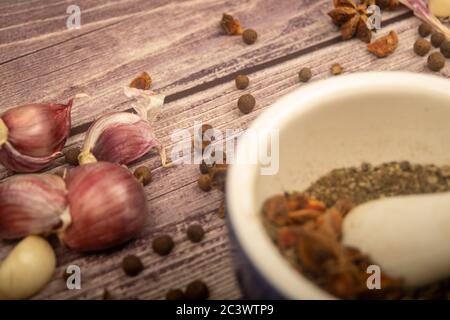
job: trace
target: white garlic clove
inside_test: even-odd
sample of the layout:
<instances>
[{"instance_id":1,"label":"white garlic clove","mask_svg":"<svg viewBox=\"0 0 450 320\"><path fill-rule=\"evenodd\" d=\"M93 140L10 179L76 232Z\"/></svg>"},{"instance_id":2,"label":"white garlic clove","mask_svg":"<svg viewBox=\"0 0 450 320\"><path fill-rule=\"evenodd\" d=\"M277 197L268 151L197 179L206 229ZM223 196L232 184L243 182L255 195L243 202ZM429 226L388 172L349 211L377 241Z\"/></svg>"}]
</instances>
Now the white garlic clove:
<instances>
[{"instance_id":1,"label":"white garlic clove","mask_svg":"<svg viewBox=\"0 0 450 320\"><path fill-rule=\"evenodd\" d=\"M18 243L0 265L0 299L7 300L29 298L41 290L50 280L55 271L56 263L56 257L52 248L46 240L37 236L29 236Z\"/></svg>"},{"instance_id":2,"label":"white garlic clove","mask_svg":"<svg viewBox=\"0 0 450 320\"><path fill-rule=\"evenodd\" d=\"M448 0L429 0L429 6L430 12L434 15L438 17L449 17L450 15L450 1Z\"/></svg>"}]
</instances>

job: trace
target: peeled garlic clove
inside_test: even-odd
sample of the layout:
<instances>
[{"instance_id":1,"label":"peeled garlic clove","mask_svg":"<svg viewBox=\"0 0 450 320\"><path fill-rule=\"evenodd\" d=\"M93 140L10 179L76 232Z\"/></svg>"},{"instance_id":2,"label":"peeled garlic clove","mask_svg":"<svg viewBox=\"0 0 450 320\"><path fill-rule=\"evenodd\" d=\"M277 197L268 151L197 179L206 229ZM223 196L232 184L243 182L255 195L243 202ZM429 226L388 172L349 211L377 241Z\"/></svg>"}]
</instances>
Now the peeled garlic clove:
<instances>
[{"instance_id":1,"label":"peeled garlic clove","mask_svg":"<svg viewBox=\"0 0 450 320\"><path fill-rule=\"evenodd\" d=\"M434 15L438 17L449 17L450 15L450 1L448 0L429 0L429 6L430 12Z\"/></svg>"},{"instance_id":2,"label":"peeled garlic clove","mask_svg":"<svg viewBox=\"0 0 450 320\"><path fill-rule=\"evenodd\" d=\"M91 163L97 161L104 161L122 164L127 164L138 159L150 151L151 149L156 148L160 151L163 164L165 164L165 157L160 144L156 138L151 124L163 105L164 100L164 96L156 94L150 91L146 91L133 88L126 88L125 93L128 97L136 99L135 104L132 105L138 114L126 112L119 112L107 114L96 120L88 130L79 159L80 164Z\"/></svg>"},{"instance_id":3,"label":"peeled garlic clove","mask_svg":"<svg viewBox=\"0 0 450 320\"><path fill-rule=\"evenodd\" d=\"M69 134L71 122L70 114L73 100L71 99L68 104L32 104L15 107L5 112L0 118L0 162L8 169L19 172L36 172L48 166L52 160L59 156Z\"/></svg>"},{"instance_id":4,"label":"peeled garlic clove","mask_svg":"<svg viewBox=\"0 0 450 320\"><path fill-rule=\"evenodd\" d=\"M40 234L54 232L63 225L61 216L67 207L66 190L64 180L58 176L54 175L48 175L30 174L28 175L19 175L11 177L0 183L0 238L5 239L13 239L18 238L32 234Z\"/></svg>"},{"instance_id":5,"label":"peeled garlic clove","mask_svg":"<svg viewBox=\"0 0 450 320\"><path fill-rule=\"evenodd\" d=\"M95 251L110 248L121 244L136 236L144 226L147 215L147 203L143 187L126 168L113 163L103 162L97 162L83 165L70 170L66 179L71 220L71 224L59 234L61 240L70 248L77 251Z\"/></svg>"},{"instance_id":6,"label":"peeled garlic clove","mask_svg":"<svg viewBox=\"0 0 450 320\"><path fill-rule=\"evenodd\" d=\"M17 244L5 259L0 264L0 299L23 299L28 298L40 291L50 280L54 272L56 265L56 259L55 254L52 248L46 240L37 236L29 236Z\"/></svg>"}]
</instances>

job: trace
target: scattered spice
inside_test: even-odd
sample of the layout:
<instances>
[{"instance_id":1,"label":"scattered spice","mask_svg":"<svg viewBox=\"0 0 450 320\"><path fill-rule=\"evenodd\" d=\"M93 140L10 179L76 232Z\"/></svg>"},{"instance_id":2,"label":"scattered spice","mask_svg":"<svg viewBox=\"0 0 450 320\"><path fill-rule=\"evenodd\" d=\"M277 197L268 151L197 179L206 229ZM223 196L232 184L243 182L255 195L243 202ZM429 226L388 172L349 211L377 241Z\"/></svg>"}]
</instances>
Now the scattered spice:
<instances>
[{"instance_id":1,"label":"scattered spice","mask_svg":"<svg viewBox=\"0 0 450 320\"><path fill-rule=\"evenodd\" d=\"M367 43L370 43L372 36L372 31L367 26L367 22L370 15L367 10L368 6L375 3L372 1L363 1L358 5L352 0L334 0L334 9L328 13L334 24L340 28L342 39L348 40L356 36L360 40Z\"/></svg>"},{"instance_id":2,"label":"scattered spice","mask_svg":"<svg viewBox=\"0 0 450 320\"><path fill-rule=\"evenodd\" d=\"M102 296L102 300L114 300L114 298L110 292L108 291L110 290L104 289Z\"/></svg>"},{"instance_id":3,"label":"scattered spice","mask_svg":"<svg viewBox=\"0 0 450 320\"><path fill-rule=\"evenodd\" d=\"M430 25L426 23L423 23L419 26L418 31L420 35L420 36L424 37L424 38L428 36L432 33L433 29Z\"/></svg>"},{"instance_id":4,"label":"scattered spice","mask_svg":"<svg viewBox=\"0 0 450 320\"><path fill-rule=\"evenodd\" d=\"M239 20L236 19L231 15L224 13L220 24L225 33L229 35L239 35L243 33L243 30L240 24Z\"/></svg>"},{"instance_id":5,"label":"scattered spice","mask_svg":"<svg viewBox=\"0 0 450 320\"><path fill-rule=\"evenodd\" d=\"M439 32L434 32L431 37L431 43L434 47L439 48L444 40L445 40L445 35L443 33Z\"/></svg>"},{"instance_id":6,"label":"scattered spice","mask_svg":"<svg viewBox=\"0 0 450 320\"><path fill-rule=\"evenodd\" d=\"M187 300L206 300L209 296L209 290L207 286L204 282L200 280L196 280L188 284L187 289L186 287L185 295Z\"/></svg>"},{"instance_id":7,"label":"scattered spice","mask_svg":"<svg viewBox=\"0 0 450 320\"><path fill-rule=\"evenodd\" d=\"M201 163L199 166L199 167L201 174L208 174L209 170L209 167L203 159Z\"/></svg>"},{"instance_id":8,"label":"scattered spice","mask_svg":"<svg viewBox=\"0 0 450 320\"><path fill-rule=\"evenodd\" d=\"M151 172L149 168L145 166L139 166L139 167L135 169L134 173L133 173L137 180L145 186L149 184L152 180L152 177Z\"/></svg>"},{"instance_id":9,"label":"scattered spice","mask_svg":"<svg viewBox=\"0 0 450 320\"><path fill-rule=\"evenodd\" d=\"M185 300L186 298L185 294L184 293L181 289L171 289L173 290L169 290L166 295L166 300Z\"/></svg>"},{"instance_id":10,"label":"scattered spice","mask_svg":"<svg viewBox=\"0 0 450 320\"><path fill-rule=\"evenodd\" d=\"M414 51L417 55L421 56L425 56L431 49L431 45L429 41L425 39L421 38L417 40L416 41L414 44Z\"/></svg>"},{"instance_id":11,"label":"scattered spice","mask_svg":"<svg viewBox=\"0 0 450 320\"><path fill-rule=\"evenodd\" d=\"M247 114L251 112L255 106L256 102L255 98L250 94L245 94L241 96L238 101L238 107L241 112L245 114Z\"/></svg>"},{"instance_id":12,"label":"scattered spice","mask_svg":"<svg viewBox=\"0 0 450 320\"><path fill-rule=\"evenodd\" d=\"M122 267L124 271L128 276L133 277L138 275L144 269L143 265L141 261L137 256L133 255L128 255L123 259L122 263Z\"/></svg>"},{"instance_id":13,"label":"scattered spice","mask_svg":"<svg viewBox=\"0 0 450 320\"><path fill-rule=\"evenodd\" d=\"M339 63L336 63L331 66L331 73L334 75L339 75L343 72L343 68L342 67Z\"/></svg>"},{"instance_id":14,"label":"scattered spice","mask_svg":"<svg viewBox=\"0 0 450 320\"><path fill-rule=\"evenodd\" d=\"M198 184L199 188L204 191L206 192L210 191L212 187L211 184L212 181L210 176L207 174L203 174L199 177Z\"/></svg>"},{"instance_id":15,"label":"scattered spice","mask_svg":"<svg viewBox=\"0 0 450 320\"><path fill-rule=\"evenodd\" d=\"M147 72L143 72L143 73L131 81L133 82L130 83L130 87L139 89L143 90L147 90L150 89L152 82L152 80L150 76Z\"/></svg>"},{"instance_id":16,"label":"scattered spice","mask_svg":"<svg viewBox=\"0 0 450 320\"><path fill-rule=\"evenodd\" d=\"M161 256L165 256L169 254L172 250L174 246L174 243L172 238L168 235L163 235L154 239L152 243L152 247L154 251L155 252Z\"/></svg>"},{"instance_id":17,"label":"scattered spice","mask_svg":"<svg viewBox=\"0 0 450 320\"><path fill-rule=\"evenodd\" d=\"M200 242L204 237L204 233L205 233L201 225L197 224L195 224L190 226L189 226L187 230L187 236L190 241L195 242L193 243Z\"/></svg>"},{"instance_id":18,"label":"scattered spice","mask_svg":"<svg viewBox=\"0 0 450 320\"><path fill-rule=\"evenodd\" d=\"M393 53L396 49L398 45L398 39L397 35L395 31L391 31L388 35L382 37L367 45L368 51L372 53L378 57L379 58L383 58Z\"/></svg>"},{"instance_id":19,"label":"scattered spice","mask_svg":"<svg viewBox=\"0 0 450 320\"><path fill-rule=\"evenodd\" d=\"M447 39L443 41L440 47L440 50L443 55L447 58L450 58L450 40Z\"/></svg>"},{"instance_id":20,"label":"scattered spice","mask_svg":"<svg viewBox=\"0 0 450 320\"><path fill-rule=\"evenodd\" d=\"M217 212L219 217L219 218L224 219L225 217L225 202L223 199L219 207Z\"/></svg>"},{"instance_id":21,"label":"scattered spice","mask_svg":"<svg viewBox=\"0 0 450 320\"><path fill-rule=\"evenodd\" d=\"M64 153L65 158L65 162L71 165L76 166L79 164L78 159L78 157L80 153L80 149L79 147L75 147L68 150Z\"/></svg>"},{"instance_id":22,"label":"scattered spice","mask_svg":"<svg viewBox=\"0 0 450 320\"><path fill-rule=\"evenodd\" d=\"M376 4L382 9L387 10L391 10L396 8L399 4L399 0L376 0Z\"/></svg>"},{"instance_id":23,"label":"scattered spice","mask_svg":"<svg viewBox=\"0 0 450 320\"><path fill-rule=\"evenodd\" d=\"M243 35L243 40L246 44L250 45L255 43L257 39L257 33L255 30L251 29L247 29L243 32L242 37Z\"/></svg>"},{"instance_id":24,"label":"scattered spice","mask_svg":"<svg viewBox=\"0 0 450 320\"><path fill-rule=\"evenodd\" d=\"M428 58L428 65L429 69L436 72L442 69L445 65L445 58L443 54L439 52L433 52Z\"/></svg>"},{"instance_id":25,"label":"scattered spice","mask_svg":"<svg viewBox=\"0 0 450 320\"><path fill-rule=\"evenodd\" d=\"M270 236L284 257L300 272L323 288L337 297L349 299L404 299L410 297L416 299L446 299L450 293L450 279L422 288L410 290L403 287L401 280L391 278L382 273L382 288L378 290L368 290L366 284L368 274L366 273L367 267L373 263L370 258L358 250L344 246L341 242L342 224L344 217L354 206L368 201L391 196L450 191L450 166L421 165L413 164L407 161L385 163L377 166L365 163L358 167L335 169L316 181L302 193L288 193L273 196L265 201L262 208L263 222Z\"/></svg>"},{"instance_id":26,"label":"scattered spice","mask_svg":"<svg viewBox=\"0 0 450 320\"><path fill-rule=\"evenodd\" d=\"M235 82L237 89L242 90L247 88L249 84L249 78L245 75L244 75L241 74L236 77Z\"/></svg>"},{"instance_id":27,"label":"scattered spice","mask_svg":"<svg viewBox=\"0 0 450 320\"><path fill-rule=\"evenodd\" d=\"M299 73L299 80L302 82L307 82L311 79L312 75L311 69L307 67L305 67L301 69Z\"/></svg>"}]
</instances>

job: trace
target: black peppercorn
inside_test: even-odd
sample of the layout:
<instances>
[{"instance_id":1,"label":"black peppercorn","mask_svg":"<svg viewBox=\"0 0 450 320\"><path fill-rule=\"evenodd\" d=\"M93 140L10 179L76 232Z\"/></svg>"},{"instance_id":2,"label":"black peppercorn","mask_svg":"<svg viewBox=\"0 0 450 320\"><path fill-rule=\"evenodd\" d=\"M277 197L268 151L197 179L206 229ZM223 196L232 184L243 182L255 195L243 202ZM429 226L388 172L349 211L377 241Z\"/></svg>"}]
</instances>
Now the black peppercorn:
<instances>
[{"instance_id":1,"label":"black peppercorn","mask_svg":"<svg viewBox=\"0 0 450 320\"><path fill-rule=\"evenodd\" d=\"M187 230L187 235L190 241L195 242L199 242L203 239L204 235L204 231L202 227L200 225L196 224L189 226Z\"/></svg>"},{"instance_id":2,"label":"black peppercorn","mask_svg":"<svg viewBox=\"0 0 450 320\"><path fill-rule=\"evenodd\" d=\"M443 55L447 58L450 58L450 40L445 39L441 44L440 49L440 50Z\"/></svg>"},{"instance_id":3,"label":"black peppercorn","mask_svg":"<svg viewBox=\"0 0 450 320\"><path fill-rule=\"evenodd\" d=\"M77 147L75 147L68 150L65 153L64 152L66 164L67 163L71 165L76 166L79 164L78 160L78 156L80 153L80 149Z\"/></svg>"},{"instance_id":4,"label":"black peppercorn","mask_svg":"<svg viewBox=\"0 0 450 320\"><path fill-rule=\"evenodd\" d=\"M431 45L429 41L425 39L421 38L416 41L414 45L414 51L417 55L421 56L425 56L430 50L431 49Z\"/></svg>"},{"instance_id":5,"label":"black peppercorn","mask_svg":"<svg viewBox=\"0 0 450 320\"><path fill-rule=\"evenodd\" d=\"M238 101L238 107L241 112L245 114L246 114L250 113L253 109L256 103L256 101L254 97L250 94L245 94L240 97Z\"/></svg>"},{"instance_id":6,"label":"black peppercorn","mask_svg":"<svg viewBox=\"0 0 450 320\"><path fill-rule=\"evenodd\" d=\"M312 75L311 69L309 68L302 68L299 73L299 78L301 82L307 82L311 79Z\"/></svg>"},{"instance_id":7,"label":"black peppercorn","mask_svg":"<svg viewBox=\"0 0 450 320\"><path fill-rule=\"evenodd\" d=\"M174 244L173 240L170 236L166 235L162 235L154 239L152 243L152 247L154 251L158 254L162 256L165 256L169 254L172 250L174 246Z\"/></svg>"},{"instance_id":8,"label":"black peppercorn","mask_svg":"<svg viewBox=\"0 0 450 320\"><path fill-rule=\"evenodd\" d=\"M122 263L122 267L125 273L129 276L133 277L139 274L143 269L143 265L141 261L137 256L133 255L128 255L123 259Z\"/></svg>"},{"instance_id":9,"label":"black peppercorn","mask_svg":"<svg viewBox=\"0 0 450 320\"><path fill-rule=\"evenodd\" d=\"M442 69L445 65L445 58L442 53L438 52L433 52L428 58L428 65L429 69L436 72Z\"/></svg>"},{"instance_id":10,"label":"black peppercorn","mask_svg":"<svg viewBox=\"0 0 450 320\"><path fill-rule=\"evenodd\" d=\"M145 186L149 183L150 183L152 179L151 172L149 168L145 166L139 166L134 172L134 174L135 178Z\"/></svg>"},{"instance_id":11,"label":"black peppercorn","mask_svg":"<svg viewBox=\"0 0 450 320\"><path fill-rule=\"evenodd\" d=\"M182 290L178 289L172 289L167 292L166 297L167 300L185 300L186 298L186 297Z\"/></svg>"},{"instance_id":12,"label":"black peppercorn","mask_svg":"<svg viewBox=\"0 0 450 320\"><path fill-rule=\"evenodd\" d=\"M419 33L422 37L426 37L430 35L433 30L431 26L430 25L426 23L422 23L419 27L418 31Z\"/></svg>"},{"instance_id":13,"label":"black peppercorn","mask_svg":"<svg viewBox=\"0 0 450 320\"><path fill-rule=\"evenodd\" d=\"M245 75L238 75L235 80L236 88L242 90L247 88L249 84L249 78Z\"/></svg>"},{"instance_id":14,"label":"black peppercorn","mask_svg":"<svg viewBox=\"0 0 450 320\"><path fill-rule=\"evenodd\" d=\"M199 177L198 184L199 188L204 191L206 192L211 190L212 186L211 185L212 181L211 177L207 174L203 174Z\"/></svg>"},{"instance_id":15,"label":"black peppercorn","mask_svg":"<svg viewBox=\"0 0 450 320\"><path fill-rule=\"evenodd\" d=\"M251 44L255 43L257 39L257 34L255 30L251 29L245 29L243 33L243 40L245 43L250 45Z\"/></svg>"},{"instance_id":16,"label":"black peppercorn","mask_svg":"<svg viewBox=\"0 0 450 320\"><path fill-rule=\"evenodd\" d=\"M186 295L186 299L191 300L206 300L209 296L209 290L207 286L204 282L200 280L197 280L192 282L187 286L185 294Z\"/></svg>"},{"instance_id":17,"label":"black peppercorn","mask_svg":"<svg viewBox=\"0 0 450 320\"><path fill-rule=\"evenodd\" d=\"M445 39L445 35L442 33L438 32L434 32L431 37L431 44L435 47L437 48L440 47L440 46Z\"/></svg>"}]
</instances>

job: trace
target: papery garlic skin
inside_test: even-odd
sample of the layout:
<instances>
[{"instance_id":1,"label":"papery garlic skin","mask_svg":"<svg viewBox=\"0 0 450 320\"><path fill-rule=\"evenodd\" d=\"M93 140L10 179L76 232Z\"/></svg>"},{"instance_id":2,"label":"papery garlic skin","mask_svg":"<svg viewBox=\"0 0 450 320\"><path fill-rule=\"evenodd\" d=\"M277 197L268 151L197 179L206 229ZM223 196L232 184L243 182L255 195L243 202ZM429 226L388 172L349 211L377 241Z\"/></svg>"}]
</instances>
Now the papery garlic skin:
<instances>
[{"instance_id":1,"label":"papery garlic skin","mask_svg":"<svg viewBox=\"0 0 450 320\"><path fill-rule=\"evenodd\" d=\"M0 183L0 239L14 239L33 234L39 234L55 232L59 228L63 226L61 216L67 208L68 204L66 197L67 193L64 180L56 175L33 174L27 175L18 175L7 179Z\"/></svg>"},{"instance_id":2,"label":"papery garlic skin","mask_svg":"<svg viewBox=\"0 0 450 320\"><path fill-rule=\"evenodd\" d=\"M17 244L5 259L0 264L0 300L15 300L28 298L40 291L50 280L55 271L56 263L56 257L52 248L46 240L37 236L29 236Z\"/></svg>"},{"instance_id":3,"label":"papery garlic skin","mask_svg":"<svg viewBox=\"0 0 450 320\"><path fill-rule=\"evenodd\" d=\"M450 15L450 1L448 0L429 0L429 8L432 14L439 17L449 17Z\"/></svg>"},{"instance_id":4,"label":"papery garlic skin","mask_svg":"<svg viewBox=\"0 0 450 320\"><path fill-rule=\"evenodd\" d=\"M97 162L83 165L70 170L65 180L68 191L68 197L71 219L71 223L66 229L59 233L60 239L71 249L84 252L103 250L119 245L135 237L145 225L148 210L145 194L142 186L126 168L116 164L105 162Z\"/></svg>"},{"instance_id":5,"label":"papery garlic skin","mask_svg":"<svg viewBox=\"0 0 450 320\"><path fill-rule=\"evenodd\" d=\"M0 163L9 169L18 172L36 172L46 167L57 157L61 155L61 151L69 134L71 123L71 111L73 99L71 99L68 104L32 104L20 106L10 109L0 116Z\"/></svg>"}]
</instances>

